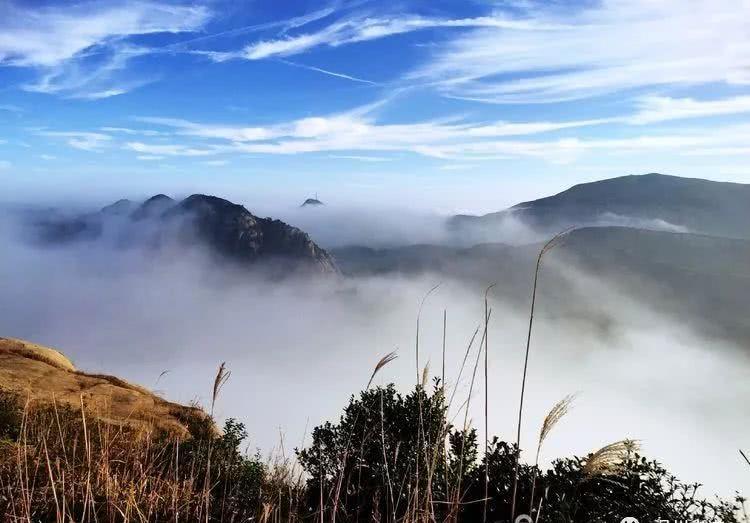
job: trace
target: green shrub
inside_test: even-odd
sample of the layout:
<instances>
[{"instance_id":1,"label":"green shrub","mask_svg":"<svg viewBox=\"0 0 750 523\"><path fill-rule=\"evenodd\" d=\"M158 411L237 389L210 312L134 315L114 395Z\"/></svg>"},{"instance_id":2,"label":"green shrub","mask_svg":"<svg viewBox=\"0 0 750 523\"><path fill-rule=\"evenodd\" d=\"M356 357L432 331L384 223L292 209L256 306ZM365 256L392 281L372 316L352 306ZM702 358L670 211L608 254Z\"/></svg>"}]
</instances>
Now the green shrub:
<instances>
[{"instance_id":1,"label":"green shrub","mask_svg":"<svg viewBox=\"0 0 750 523\"><path fill-rule=\"evenodd\" d=\"M326 520L330 520L335 507L338 521L483 521L485 465L488 473L487 521L509 521L511 517L516 460L516 447L496 438L488 444L489 451L481 458L475 429L457 430L448 422L442 390L437 382L430 395L420 386L406 396L399 394L393 385L368 390L351 399L338 423L326 423L313 429L311 445L297 452L300 463L308 475L304 515L312 517L322 511ZM635 452L629 453L615 467L603 472L589 473L585 466L591 456L560 459L549 470L536 473L533 466L520 463L515 515L526 513L536 518L540 507L539 522L559 523L576 521L611 522L630 516L643 521L662 519L736 522L742 499L712 502L701 498L698 485L682 483L655 461L649 461ZM535 495L532 509L531 488L535 481Z\"/></svg>"}]
</instances>

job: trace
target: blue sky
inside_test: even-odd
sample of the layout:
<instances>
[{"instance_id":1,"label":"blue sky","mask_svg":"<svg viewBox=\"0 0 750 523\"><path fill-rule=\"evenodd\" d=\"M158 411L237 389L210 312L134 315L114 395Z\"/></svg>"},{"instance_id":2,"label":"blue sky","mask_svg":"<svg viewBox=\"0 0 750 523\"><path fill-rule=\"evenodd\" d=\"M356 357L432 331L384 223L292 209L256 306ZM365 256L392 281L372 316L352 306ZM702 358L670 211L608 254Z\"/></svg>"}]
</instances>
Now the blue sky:
<instances>
[{"instance_id":1,"label":"blue sky","mask_svg":"<svg viewBox=\"0 0 750 523\"><path fill-rule=\"evenodd\" d=\"M750 183L750 0L424 1L279 2L166 1L28 2L0 0L0 200L17 201L39 198L105 199L154 193L210 192L262 206L270 201L292 205L316 191L327 201L359 205L374 201L446 212L497 210L515 202L555 192L577 182L652 171Z\"/></svg>"}]
</instances>

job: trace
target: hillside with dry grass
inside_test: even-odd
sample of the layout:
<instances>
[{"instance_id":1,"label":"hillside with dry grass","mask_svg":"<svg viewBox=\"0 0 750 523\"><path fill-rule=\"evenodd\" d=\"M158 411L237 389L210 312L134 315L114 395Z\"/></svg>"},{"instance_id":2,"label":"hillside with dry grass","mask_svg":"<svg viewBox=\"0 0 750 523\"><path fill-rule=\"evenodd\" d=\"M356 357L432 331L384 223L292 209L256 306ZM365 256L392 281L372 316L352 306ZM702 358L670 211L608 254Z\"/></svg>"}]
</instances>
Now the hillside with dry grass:
<instances>
[{"instance_id":1,"label":"hillside with dry grass","mask_svg":"<svg viewBox=\"0 0 750 523\"><path fill-rule=\"evenodd\" d=\"M241 455L237 446L247 436L243 426L229 420L222 431L218 430L211 416L199 408L170 402L141 387L114 376L87 373L79 370L59 351L23 340L0 338L0 522L33 521L66 523L84 521L217 521L227 516L232 520L244 521L262 511L260 479L264 464L257 459ZM218 393L224 378L220 372L216 380L214 394Z\"/></svg>"},{"instance_id":2,"label":"hillside with dry grass","mask_svg":"<svg viewBox=\"0 0 750 523\"><path fill-rule=\"evenodd\" d=\"M26 401L42 404L55 403L78 408L82 405L97 418L116 425L163 430L183 437L189 434L187 419L205 416L200 409L169 402L142 387L113 376L88 373L78 370L68 358L59 351L23 340L0 338L0 388L17 394Z\"/></svg>"},{"instance_id":3,"label":"hillside with dry grass","mask_svg":"<svg viewBox=\"0 0 750 523\"><path fill-rule=\"evenodd\" d=\"M533 464L520 459L520 447L485 434L482 442L466 416L459 426L448 413L452 404L463 401L452 391L448 393L439 377L430 384L427 367L413 391L403 395L392 385L374 388L372 379L397 357L393 352L378 361L361 394L351 397L339 420L314 427L310 443L289 456L282 451L266 459L242 449L248 433L244 425L230 418L218 431L211 416L196 408L171 403L142 388L115 377L82 373L61 352L20 340L0 338L0 521L109 522L216 521L446 523L508 520L512 515L530 514L534 522L614 521L630 515L643 521L656 519L743 522L743 500L705 500L699 485L680 482L661 465L642 456L637 441L619 440L583 457L559 458L548 471L538 465L539 451L575 401L571 395L552 407L542 426L536 448L537 461ZM460 373L471 376L470 392L459 408L468 408L487 341L484 333L477 345L469 344ZM212 406L231 374L222 363L213 381Z\"/></svg>"}]
</instances>

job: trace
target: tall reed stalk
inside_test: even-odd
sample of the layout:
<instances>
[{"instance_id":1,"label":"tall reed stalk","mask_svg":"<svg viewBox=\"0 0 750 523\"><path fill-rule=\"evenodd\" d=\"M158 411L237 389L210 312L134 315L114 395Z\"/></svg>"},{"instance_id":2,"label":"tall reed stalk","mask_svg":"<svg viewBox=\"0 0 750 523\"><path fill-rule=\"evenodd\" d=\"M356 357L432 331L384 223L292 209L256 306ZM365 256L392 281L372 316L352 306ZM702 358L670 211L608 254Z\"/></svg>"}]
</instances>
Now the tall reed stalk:
<instances>
[{"instance_id":1,"label":"tall reed stalk","mask_svg":"<svg viewBox=\"0 0 750 523\"><path fill-rule=\"evenodd\" d=\"M484 428L485 450L484 498L483 509L483 523L486 523L487 516L487 512L489 488L489 461L487 457L489 453L489 437L488 432L489 404L488 400L489 396L488 363L488 331L489 319L488 296L489 292L496 284L493 283L485 289L484 298L484 328L485 332L484 367L484 379L485 383L484 392Z\"/></svg>"},{"instance_id":2,"label":"tall reed stalk","mask_svg":"<svg viewBox=\"0 0 750 523\"><path fill-rule=\"evenodd\" d=\"M746 462L750 465L750 460L743 450L740 449L739 452Z\"/></svg>"},{"instance_id":3,"label":"tall reed stalk","mask_svg":"<svg viewBox=\"0 0 750 523\"><path fill-rule=\"evenodd\" d=\"M560 239L573 230L572 227L557 234L544 244L539 253L536 262L532 290L530 311L523 370L518 415L516 445L516 454L511 512L511 520L515 520L515 512L517 495L519 467L521 447L521 431L524 401L532 331L539 275L542 261L545 254L555 247Z\"/></svg>"}]
</instances>

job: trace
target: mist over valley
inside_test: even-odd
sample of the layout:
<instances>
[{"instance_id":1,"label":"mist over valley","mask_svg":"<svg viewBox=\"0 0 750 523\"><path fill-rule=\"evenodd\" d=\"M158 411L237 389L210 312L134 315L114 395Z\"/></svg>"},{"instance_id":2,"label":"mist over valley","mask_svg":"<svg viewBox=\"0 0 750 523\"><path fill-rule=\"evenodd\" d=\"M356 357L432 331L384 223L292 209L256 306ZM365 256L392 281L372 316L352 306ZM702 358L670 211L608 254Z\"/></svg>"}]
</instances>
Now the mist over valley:
<instances>
[{"instance_id":1,"label":"mist over valley","mask_svg":"<svg viewBox=\"0 0 750 523\"><path fill-rule=\"evenodd\" d=\"M111 373L154 388L172 401L208 403L212 370L223 360L234 373L217 404L218 417L239 417L249 428L252 446L266 453L279 446L279 429L287 445L302 444L305 428L335 417L345 397L363 386L372 365L381 355L396 349L399 356L377 379L407 388L414 380L415 321L421 300L432 287L440 285L425 301L420 320L420 359L434 377L442 375L442 320L447 314L445 383L464 395L468 393L468 374L455 382L470 335L483 323L483 292L491 283L489 330L490 396L514 398L518 392L534 264L548 230L563 230L570 221L540 229L513 215L480 228L498 241L467 246L464 232L455 230L455 219L433 219L427 229L417 219L409 237L409 212L376 222L372 209L351 213L351 222L371 221L382 234L345 237L348 245L339 247L337 223L347 224L346 212L324 206L288 211L292 224L257 217L231 202L195 195L178 202L162 195L138 204L124 201L88 212L26 208L7 210L4 218L0 332L59 348L80 368ZM645 220L665 222L675 214L660 215L656 205L629 216L629 226L613 226L605 217L569 232L542 261L523 441L533 441L548 408L567 393L580 392L577 406L545 450L545 461L562 454L583 454L609 440L631 436L682 477L700 479L716 492L730 493L746 470L734 457L750 420L738 412L732 401L750 392L743 376L748 364L750 273L750 240L691 232L701 224L634 227ZM496 403L488 420L491 433L511 437L514 403ZM383 248L384 230L407 230ZM480 402L475 400L469 417L482 428ZM320 240L303 232L308 222L320 231ZM651 176L627 178L629 183L650 183ZM177 213L190 204L197 206L184 215ZM600 217L609 215L605 197Z\"/></svg>"}]
</instances>

